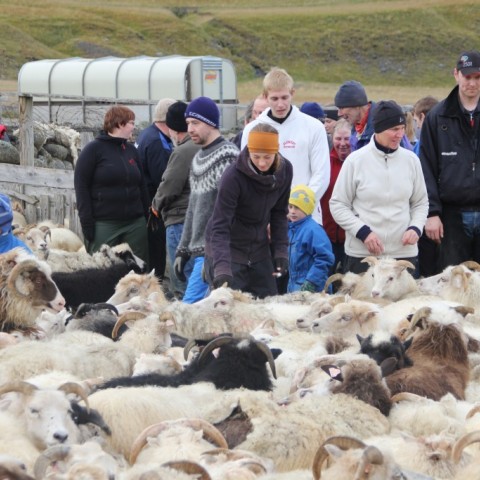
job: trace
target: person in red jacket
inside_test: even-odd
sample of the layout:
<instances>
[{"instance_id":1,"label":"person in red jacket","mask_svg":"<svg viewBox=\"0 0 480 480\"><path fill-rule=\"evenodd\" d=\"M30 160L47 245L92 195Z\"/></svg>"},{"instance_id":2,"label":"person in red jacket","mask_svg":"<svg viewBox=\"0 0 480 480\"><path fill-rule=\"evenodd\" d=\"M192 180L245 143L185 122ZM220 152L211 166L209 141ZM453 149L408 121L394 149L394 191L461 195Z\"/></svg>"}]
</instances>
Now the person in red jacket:
<instances>
[{"instance_id":1,"label":"person in red jacket","mask_svg":"<svg viewBox=\"0 0 480 480\"><path fill-rule=\"evenodd\" d=\"M351 152L350 142L351 130L351 124L344 119L339 119L336 124L333 131L333 147L330 153L330 180L329 185L325 193L320 200L323 218L323 226L331 242L335 260L330 273L331 274L338 270L339 264L343 264L344 253L345 233L343 229L335 222L330 212L329 201L336 181L345 159Z\"/></svg>"}]
</instances>

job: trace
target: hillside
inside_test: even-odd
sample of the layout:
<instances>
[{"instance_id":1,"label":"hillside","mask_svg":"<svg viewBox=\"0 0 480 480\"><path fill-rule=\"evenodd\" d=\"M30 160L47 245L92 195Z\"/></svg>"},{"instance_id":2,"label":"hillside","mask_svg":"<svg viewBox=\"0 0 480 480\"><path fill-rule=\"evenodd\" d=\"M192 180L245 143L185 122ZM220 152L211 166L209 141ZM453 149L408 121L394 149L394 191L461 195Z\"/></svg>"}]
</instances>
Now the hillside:
<instances>
[{"instance_id":1,"label":"hillside","mask_svg":"<svg viewBox=\"0 0 480 480\"><path fill-rule=\"evenodd\" d=\"M22 64L28 61L45 58L118 56L157 55L215 55L231 59L235 64L239 81L243 83L253 82L254 88L258 88L258 81L270 67L276 65L286 68L298 82L318 82L336 85L349 78L354 78L367 85L443 89L452 85L451 71L460 50L480 47L480 4L474 0L403 0L380 1L346 0L298 0L273 2L245 0L218 1L214 0L200 1L193 7L188 0L138 0L134 2L123 0L84 1L62 0L17 0L15 8L3 8L0 13L2 40L0 60L0 80L15 80Z\"/></svg>"}]
</instances>

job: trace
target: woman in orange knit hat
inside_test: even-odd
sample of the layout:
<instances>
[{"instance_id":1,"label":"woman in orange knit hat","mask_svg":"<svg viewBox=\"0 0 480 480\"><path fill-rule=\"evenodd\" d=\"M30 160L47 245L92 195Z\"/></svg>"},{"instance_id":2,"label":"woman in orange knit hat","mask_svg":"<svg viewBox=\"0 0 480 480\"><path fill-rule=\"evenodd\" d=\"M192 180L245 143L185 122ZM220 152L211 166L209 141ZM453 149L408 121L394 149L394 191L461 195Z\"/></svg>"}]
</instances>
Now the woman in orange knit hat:
<instances>
[{"instance_id":1,"label":"woman in orange knit hat","mask_svg":"<svg viewBox=\"0 0 480 480\"><path fill-rule=\"evenodd\" d=\"M237 161L227 168L221 178L214 210L206 228L205 265L206 278L212 289L226 284L231 288L251 293L257 297L263 298L277 293L276 277L288 273L288 202L293 173L292 164L279 153L278 131L273 127L264 123L259 123L249 133L247 146L242 150ZM270 225L270 239L267 233Z\"/></svg>"}]
</instances>

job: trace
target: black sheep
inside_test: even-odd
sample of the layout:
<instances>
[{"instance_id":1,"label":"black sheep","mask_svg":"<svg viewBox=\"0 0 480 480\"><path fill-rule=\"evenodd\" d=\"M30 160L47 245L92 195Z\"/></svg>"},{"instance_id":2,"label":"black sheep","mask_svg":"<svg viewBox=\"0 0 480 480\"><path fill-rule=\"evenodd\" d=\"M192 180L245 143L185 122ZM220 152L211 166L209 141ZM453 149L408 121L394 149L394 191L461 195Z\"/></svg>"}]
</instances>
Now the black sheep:
<instances>
[{"instance_id":1,"label":"black sheep","mask_svg":"<svg viewBox=\"0 0 480 480\"><path fill-rule=\"evenodd\" d=\"M115 264L107 268L93 268L80 270L73 272L53 272L52 278L65 299L67 308L75 310L83 303L99 303L104 302L110 298L114 293L115 287L119 280L133 270L141 274L139 267L133 268L131 262L126 263Z\"/></svg>"},{"instance_id":2,"label":"black sheep","mask_svg":"<svg viewBox=\"0 0 480 480\"><path fill-rule=\"evenodd\" d=\"M216 388L224 390L242 387L253 390L264 390L268 391L272 389L272 384L266 366L267 361L270 365L273 376L276 377L274 360L282 351L278 349L269 349L264 343L245 338L241 339L228 336L220 336L209 342L195 359L180 373L170 376L166 376L153 373L132 377L121 377L112 379L100 385L99 389L122 387L155 386L168 386L175 387L204 381L213 383ZM213 355L212 351L218 348L218 355Z\"/></svg>"},{"instance_id":3,"label":"black sheep","mask_svg":"<svg viewBox=\"0 0 480 480\"><path fill-rule=\"evenodd\" d=\"M392 335L388 337L371 334L364 338L357 334L357 338L360 344L360 353L364 354L375 360L378 365L382 366L382 364L386 359L391 358L396 359L394 371L404 368L412 366L413 364L412 360L407 356L407 351L412 342L412 338L402 343L396 336ZM390 373L392 372L385 372L384 376Z\"/></svg>"}]
</instances>

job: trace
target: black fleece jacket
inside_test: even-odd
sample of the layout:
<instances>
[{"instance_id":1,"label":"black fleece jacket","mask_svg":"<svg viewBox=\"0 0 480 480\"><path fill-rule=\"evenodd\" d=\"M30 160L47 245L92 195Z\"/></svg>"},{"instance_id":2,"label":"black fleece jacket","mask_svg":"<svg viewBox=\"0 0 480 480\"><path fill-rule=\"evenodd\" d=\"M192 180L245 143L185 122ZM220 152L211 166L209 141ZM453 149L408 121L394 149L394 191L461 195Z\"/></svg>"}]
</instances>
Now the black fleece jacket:
<instances>
[{"instance_id":1,"label":"black fleece jacket","mask_svg":"<svg viewBox=\"0 0 480 480\"><path fill-rule=\"evenodd\" d=\"M139 161L137 149L123 138L113 137L102 132L96 139L86 145L79 156L74 173L74 184L78 210L82 227L93 226L97 220L123 220L134 219L147 214L149 204L145 181L141 165Z\"/></svg>"}]
</instances>

